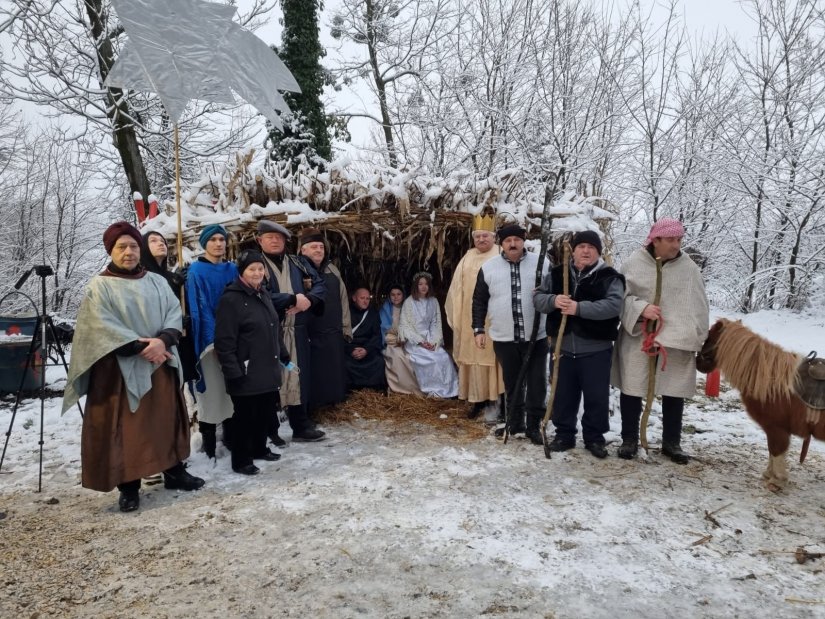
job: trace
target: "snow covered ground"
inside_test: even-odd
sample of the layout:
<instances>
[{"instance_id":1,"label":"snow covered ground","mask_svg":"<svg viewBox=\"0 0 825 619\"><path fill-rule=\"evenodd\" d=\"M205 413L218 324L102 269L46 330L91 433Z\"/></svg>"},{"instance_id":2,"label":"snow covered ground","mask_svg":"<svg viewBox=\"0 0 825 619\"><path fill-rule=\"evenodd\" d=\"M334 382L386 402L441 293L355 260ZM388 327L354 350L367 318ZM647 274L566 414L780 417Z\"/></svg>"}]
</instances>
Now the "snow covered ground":
<instances>
[{"instance_id":1,"label":"snow covered ground","mask_svg":"<svg viewBox=\"0 0 825 619\"><path fill-rule=\"evenodd\" d=\"M545 460L542 448L516 439L505 445L491 437L479 441L458 443L429 429L366 422L328 427L330 441L289 446L278 463L262 463L263 473L254 479L233 474L225 457L214 468L200 453L191 456L191 471L207 479L207 487L198 493L178 493L144 485L140 511L122 515L116 508L117 493L101 494L79 487L79 416L75 410L59 417L60 399L46 401L43 492L37 493L39 422L39 400L27 400L19 410L0 478L0 549L2 581L0 616L224 617L825 617L825 557L798 564L793 551L825 552L825 445L814 443L804 465L798 465L799 438L792 443L791 485L780 495L765 490L759 477L768 460L764 435L742 410L735 392L727 391L714 401L699 395L686 409L684 447L696 457L686 466L676 466L653 449L649 455L628 463L614 456L620 427L618 409L611 419L611 457L600 462L581 448ZM745 317L746 324L789 349L825 354L825 317L764 313ZM648 434L656 444L662 428L656 407ZM8 428L10 403L0 404L0 429Z\"/></svg>"}]
</instances>

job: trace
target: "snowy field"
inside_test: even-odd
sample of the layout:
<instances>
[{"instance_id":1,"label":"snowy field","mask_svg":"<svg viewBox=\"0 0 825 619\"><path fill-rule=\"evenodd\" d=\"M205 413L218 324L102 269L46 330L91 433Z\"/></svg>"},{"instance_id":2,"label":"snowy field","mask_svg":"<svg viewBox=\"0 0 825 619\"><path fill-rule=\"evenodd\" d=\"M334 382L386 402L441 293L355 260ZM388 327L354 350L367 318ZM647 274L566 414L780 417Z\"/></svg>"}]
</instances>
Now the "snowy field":
<instances>
[{"instance_id":1,"label":"snowy field","mask_svg":"<svg viewBox=\"0 0 825 619\"><path fill-rule=\"evenodd\" d=\"M793 551L825 552L825 445L814 442L804 465L798 465L799 438L791 444L791 485L780 495L764 489L760 476L768 460L764 434L742 411L735 391L725 391L718 400L698 395L686 408L684 446L695 458L686 466L676 466L657 452L662 423L655 407L649 432L654 447L649 455L628 463L615 457L620 423L617 409L611 419L610 458L598 461L581 448L545 459L542 448L517 439L505 445L493 438L459 444L429 429L365 422L327 427L330 441L289 445L278 463L261 463L263 474L250 479L232 473L226 456L214 466L199 453L190 457L191 471L207 479L207 487L197 493L177 493L144 484L140 511L123 515L116 509L117 492L102 494L79 487L79 416L75 410L59 417L60 399L46 401L43 492L37 493L39 422L39 400L27 400L18 413L0 479L1 617L570 617L825 617L825 557L798 564ZM766 312L744 318L747 324L788 349L825 355L825 318ZM8 428L11 404L0 403L0 430Z\"/></svg>"}]
</instances>

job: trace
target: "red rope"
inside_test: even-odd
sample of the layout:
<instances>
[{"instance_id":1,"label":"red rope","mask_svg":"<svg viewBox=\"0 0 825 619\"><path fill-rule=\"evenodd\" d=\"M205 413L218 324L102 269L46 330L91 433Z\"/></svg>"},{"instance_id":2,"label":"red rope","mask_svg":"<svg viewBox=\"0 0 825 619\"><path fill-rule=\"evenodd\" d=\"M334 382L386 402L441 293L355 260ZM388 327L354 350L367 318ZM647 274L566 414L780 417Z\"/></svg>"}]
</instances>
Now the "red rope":
<instances>
[{"instance_id":1,"label":"red rope","mask_svg":"<svg viewBox=\"0 0 825 619\"><path fill-rule=\"evenodd\" d=\"M664 322L662 316L658 320L654 321L656 325L653 331L648 332L649 319L645 318L643 324L643 329L645 333L641 348L642 352L651 357L655 357L661 353L662 359L662 363L661 370L665 372L667 360L667 351L665 347L655 340L662 329Z\"/></svg>"}]
</instances>

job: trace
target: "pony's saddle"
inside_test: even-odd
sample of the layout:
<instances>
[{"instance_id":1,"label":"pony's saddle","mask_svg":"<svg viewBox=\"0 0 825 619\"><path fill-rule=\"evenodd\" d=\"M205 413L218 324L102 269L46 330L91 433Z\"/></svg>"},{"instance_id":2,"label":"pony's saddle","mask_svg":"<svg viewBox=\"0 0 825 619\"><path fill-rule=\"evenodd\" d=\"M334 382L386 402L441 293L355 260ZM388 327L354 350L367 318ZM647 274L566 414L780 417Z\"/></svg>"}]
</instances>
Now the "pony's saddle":
<instances>
[{"instance_id":1,"label":"pony's saddle","mask_svg":"<svg viewBox=\"0 0 825 619\"><path fill-rule=\"evenodd\" d=\"M825 409L825 359L816 357L817 352L813 351L808 356L799 366L797 373L796 389L798 397L808 406L815 409Z\"/></svg>"}]
</instances>

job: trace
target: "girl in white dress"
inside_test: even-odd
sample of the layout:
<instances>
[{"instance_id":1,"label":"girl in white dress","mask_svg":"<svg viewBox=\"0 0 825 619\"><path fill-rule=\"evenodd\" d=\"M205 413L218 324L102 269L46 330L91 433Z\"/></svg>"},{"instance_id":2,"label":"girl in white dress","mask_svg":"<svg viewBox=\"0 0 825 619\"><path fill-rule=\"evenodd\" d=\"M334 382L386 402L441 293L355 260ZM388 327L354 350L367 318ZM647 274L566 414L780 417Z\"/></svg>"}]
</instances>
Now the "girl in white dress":
<instances>
[{"instance_id":1,"label":"girl in white dress","mask_svg":"<svg viewBox=\"0 0 825 619\"><path fill-rule=\"evenodd\" d=\"M411 295L405 300L402 308L398 336L405 342L404 346L409 356L421 391L430 396L444 398L456 397L458 393L458 383L457 372L452 359L443 347L441 310L436 299L432 297L432 276L426 272L419 272L414 277Z\"/></svg>"}]
</instances>

